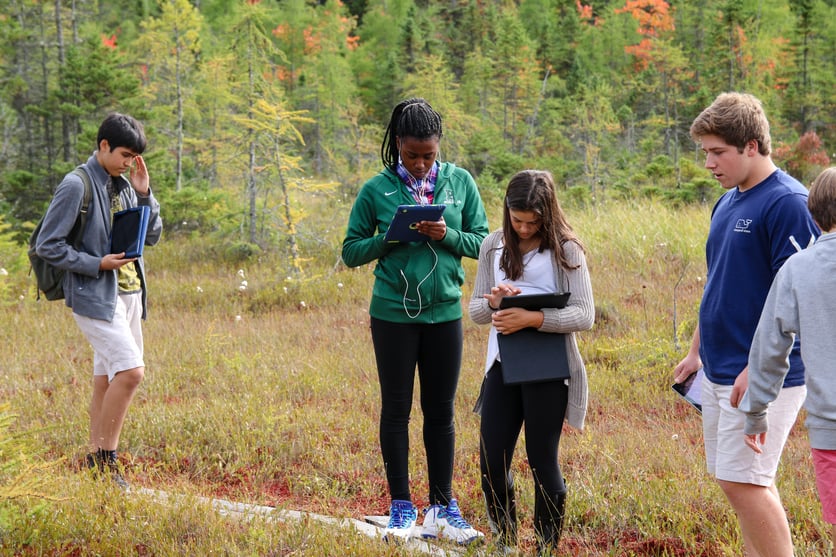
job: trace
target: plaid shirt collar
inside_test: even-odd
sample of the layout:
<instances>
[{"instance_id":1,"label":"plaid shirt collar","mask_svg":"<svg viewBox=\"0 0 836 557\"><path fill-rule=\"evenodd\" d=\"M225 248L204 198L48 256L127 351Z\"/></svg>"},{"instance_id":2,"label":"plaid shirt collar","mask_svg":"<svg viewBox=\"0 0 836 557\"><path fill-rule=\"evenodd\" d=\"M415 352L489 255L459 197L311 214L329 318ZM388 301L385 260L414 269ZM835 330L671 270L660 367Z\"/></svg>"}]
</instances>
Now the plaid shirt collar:
<instances>
[{"instance_id":1,"label":"plaid shirt collar","mask_svg":"<svg viewBox=\"0 0 836 557\"><path fill-rule=\"evenodd\" d=\"M438 160L434 163L427 175L424 179L420 181L413 177L404 166L400 160L395 170L418 204L424 205L433 203L434 191L439 165Z\"/></svg>"}]
</instances>

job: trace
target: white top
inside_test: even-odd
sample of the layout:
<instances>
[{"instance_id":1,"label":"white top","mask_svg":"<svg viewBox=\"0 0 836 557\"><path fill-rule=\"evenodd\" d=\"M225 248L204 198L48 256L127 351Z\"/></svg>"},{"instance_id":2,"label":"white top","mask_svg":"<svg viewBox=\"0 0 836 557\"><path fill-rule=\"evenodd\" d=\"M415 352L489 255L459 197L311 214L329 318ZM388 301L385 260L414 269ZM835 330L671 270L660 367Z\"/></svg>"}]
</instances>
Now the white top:
<instances>
[{"instance_id":1,"label":"white top","mask_svg":"<svg viewBox=\"0 0 836 557\"><path fill-rule=\"evenodd\" d=\"M523 255L523 273L519 280L513 281L508 279L500 267L500 259L503 249L496 249L493 265L494 269L494 276L498 278L498 283L505 283L520 288L522 294L552 293L558 291L552 263L553 256L551 250L540 252L536 249ZM485 369L486 374L496 361L500 360L496 328L492 324L489 333Z\"/></svg>"}]
</instances>

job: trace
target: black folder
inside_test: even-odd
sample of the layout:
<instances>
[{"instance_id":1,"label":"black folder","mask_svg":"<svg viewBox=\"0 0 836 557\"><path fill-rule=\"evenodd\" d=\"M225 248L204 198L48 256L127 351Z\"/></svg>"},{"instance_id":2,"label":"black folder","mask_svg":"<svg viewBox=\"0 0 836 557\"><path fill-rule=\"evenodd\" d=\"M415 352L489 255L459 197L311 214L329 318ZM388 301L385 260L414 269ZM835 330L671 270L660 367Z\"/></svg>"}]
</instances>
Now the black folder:
<instances>
[{"instance_id":1,"label":"black folder","mask_svg":"<svg viewBox=\"0 0 836 557\"><path fill-rule=\"evenodd\" d=\"M568 359L566 334L541 332L533 328L526 328L508 335L497 333L504 384L512 384L533 383L571 378Z\"/></svg>"},{"instance_id":2,"label":"black folder","mask_svg":"<svg viewBox=\"0 0 836 557\"><path fill-rule=\"evenodd\" d=\"M150 208L146 206L138 206L114 213L111 235L111 253L118 253L125 252L125 258L134 258L142 256L150 215Z\"/></svg>"}]
</instances>

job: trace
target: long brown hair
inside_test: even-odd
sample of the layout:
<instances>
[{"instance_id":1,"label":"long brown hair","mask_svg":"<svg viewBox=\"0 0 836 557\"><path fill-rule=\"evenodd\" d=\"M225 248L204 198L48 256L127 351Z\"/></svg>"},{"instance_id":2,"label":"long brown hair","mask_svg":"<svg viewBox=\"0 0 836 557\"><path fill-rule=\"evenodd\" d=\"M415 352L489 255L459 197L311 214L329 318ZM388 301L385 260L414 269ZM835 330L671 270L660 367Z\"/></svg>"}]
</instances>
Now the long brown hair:
<instances>
[{"instance_id":1,"label":"long brown hair","mask_svg":"<svg viewBox=\"0 0 836 557\"><path fill-rule=\"evenodd\" d=\"M557 199L553 177L550 172L539 170L524 170L514 175L510 180L507 187L503 212L504 249L500 257L500 268L510 280L517 280L522 276L524 269L523 257L519 245L520 240L512 225L510 211L532 211L540 217L541 223L538 233L541 239L538 252L550 249L558 266L565 269L574 269L578 267L569 264L562 247L566 241L573 241L583 250L583 246L570 225Z\"/></svg>"}]
</instances>

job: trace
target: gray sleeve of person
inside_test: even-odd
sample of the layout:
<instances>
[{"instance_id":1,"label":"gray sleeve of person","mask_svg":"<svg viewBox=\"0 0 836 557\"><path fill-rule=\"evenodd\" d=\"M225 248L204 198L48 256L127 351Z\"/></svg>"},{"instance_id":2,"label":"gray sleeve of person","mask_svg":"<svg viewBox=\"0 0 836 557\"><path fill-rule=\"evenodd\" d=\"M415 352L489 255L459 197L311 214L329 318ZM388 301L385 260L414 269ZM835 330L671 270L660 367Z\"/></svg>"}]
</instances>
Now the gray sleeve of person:
<instances>
[{"instance_id":1,"label":"gray sleeve of person","mask_svg":"<svg viewBox=\"0 0 836 557\"><path fill-rule=\"evenodd\" d=\"M78 250L73 246L68 244L67 240L79 214L82 205L84 193L84 186L82 178L71 172L60 183L48 208L43 221L42 228L37 240L36 247L37 254L46 261L56 267L87 276L95 277L99 274L100 257ZM91 211L94 205L91 200Z\"/></svg>"},{"instance_id":2,"label":"gray sleeve of person","mask_svg":"<svg viewBox=\"0 0 836 557\"><path fill-rule=\"evenodd\" d=\"M789 356L799 329L798 306L790 281L793 257L777 273L766 299L749 353L748 368L748 387L740 404L740 409L747 414L744 429L745 434L752 435L766 432L768 427L767 418L767 410L770 403L776 399L783 386L784 380L789 370Z\"/></svg>"}]
</instances>

